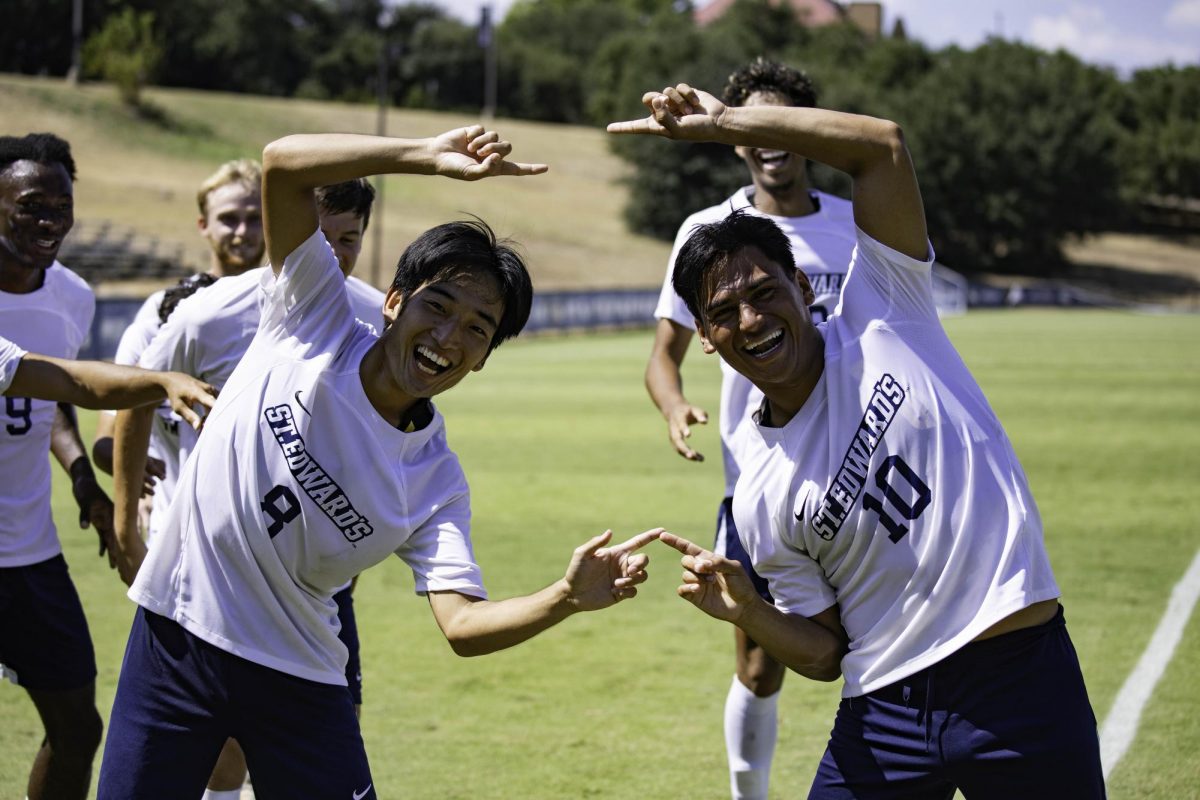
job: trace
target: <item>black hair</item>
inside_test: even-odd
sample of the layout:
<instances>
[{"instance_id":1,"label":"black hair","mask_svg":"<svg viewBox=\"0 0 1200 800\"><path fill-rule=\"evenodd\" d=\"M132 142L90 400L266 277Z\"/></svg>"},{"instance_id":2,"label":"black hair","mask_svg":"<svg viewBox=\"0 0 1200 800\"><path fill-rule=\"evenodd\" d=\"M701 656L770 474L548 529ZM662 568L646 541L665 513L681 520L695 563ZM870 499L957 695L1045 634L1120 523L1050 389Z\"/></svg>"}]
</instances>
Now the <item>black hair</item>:
<instances>
[{"instance_id":1,"label":"black hair","mask_svg":"<svg viewBox=\"0 0 1200 800\"><path fill-rule=\"evenodd\" d=\"M27 160L42 164L62 164L73 182L76 177L76 168L68 142L51 133L31 133L22 137L0 136L0 171L4 171L12 164L18 161Z\"/></svg>"},{"instance_id":2,"label":"black hair","mask_svg":"<svg viewBox=\"0 0 1200 800\"><path fill-rule=\"evenodd\" d=\"M364 233L368 227L375 191L368 181L363 178L359 178L339 183L320 187L314 192L319 209L323 214L330 215L351 212L362 219Z\"/></svg>"},{"instance_id":3,"label":"black hair","mask_svg":"<svg viewBox=\"0 0 1200 800\"><path fill-rule=\"evenodd\" d=\"M739 208L717 222L695 225L678 255L674 265L672 283L674 290L684 301L696 320L706 324L703 313L714 270L725 265L740 251L752 245L790 274L796 270L794 259L788 238L775 222L764 217L747 213Z\"/></svg>"},{"instance_id":4,"label":"black hair","mask_svg":"<svg viewBox=\"0 0 1200 800\"><path fill-rule=\"evenodd\" d=\"M399 260L392 286L407 298L423 285L447 279L456 274L482 274L491 277L499 287L504 309L489 348L489 352L504 341L517 335L528 321L533 295L532 282L522 258L509 240L498 240L489 226L481 220L475 219L446 223L427 230L408 246Z\"/></svg>"},{"instance_id":5,"label":"black hair","mask_svg":"<svg viewBox=\"0 0 1200 800\"><path fill-rule=\"evenodd\" d=\"M217 277L207 273L202 273L182 278L176 285L165 290L163 298L158 309L158 315L161 322L165 324L178 305L183 300L215 282Z\"/></svg>"},{"instance_id":6,"label":"black hair","mask_svg":"<svg viewBox=\"0 0 1200 800\"><path fill-rule=\"evenodd\" d=\"M752 94L759 92L778 94L789 99L792 105L798 107L815 107L817 103L817 93L811 78L803 71L760 57L733 72L729 77L723 92L723 103L732 106L742 106Z\"/></svg>"}]
</instances>

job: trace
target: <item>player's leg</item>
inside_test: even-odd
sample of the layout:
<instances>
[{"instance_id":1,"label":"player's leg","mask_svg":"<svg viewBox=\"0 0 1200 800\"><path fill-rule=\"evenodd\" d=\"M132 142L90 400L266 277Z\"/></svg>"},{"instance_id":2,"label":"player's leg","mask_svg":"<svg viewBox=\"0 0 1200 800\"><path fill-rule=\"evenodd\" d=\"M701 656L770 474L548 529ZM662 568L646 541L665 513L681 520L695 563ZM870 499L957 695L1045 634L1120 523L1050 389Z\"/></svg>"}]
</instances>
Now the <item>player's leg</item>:
<instances>
[{"instance_id":1,"label":"player's leg","mask_svg":"<svg viewBox=\"0 0 1200 800\"><path fill-rule=\"evenodd\" d=\"M947 670L939 670L939 681L948 693L953 687L953 715L945 737L958 785L969 800L997 800L1015 797L1050 800L1063 797L1096 800L1106 797L1100 755L1097 727L1076 654L1060 610L1059 616L1044 625L1028 628L972 644L948 659ZM948 677L954 676L957 686L950 687Z\"/></svg>"},{"instance_id":2,"label":"player's leg","mask_svg":"<svg viewBox=\"0 0 1200 800\"><path fill-rule=\"evenodd\" d=\"M363 800L377 797L351 696L346 687L317 683L283 673L243 660L231 677L238 715L235 735L245 753L257 800L287 800L298 797L324 797Z\"/></svg>"},{"instance_id":3,"label":"player's leg","mask_svg":"<svg viewBox=\"0 0 1200 800\"><path fill-rule=\"evenodd\" d=\"M89 787L93 760L101 739L102 721L94 703L95 658L84 613L63 557L59 555L37 564L0 569L0 658L6 676L26 689L37 710L45 732L29 777L27 795L32 800L47 798L86 798Z\"/></svg>"},{"instance_id":4,"label":"player's leg","mask_svg":"<svg viewBox=\"0 0 1200 800\"><path fill-rule=\"evenodd\" d=\"M777 738L777 703L786 669L739 629L735 629L736 671L725 703L724 726L730 773L731 793L734 800L765 800L768 793L769 775ZM754 570L734 525L731 498L726 498L719 509L715 552L739 561L747 571L759 592L769 602L773 602L765 581Z\"/></svg>"},{"instance_id":5,"label":"player's leg","mask_svg":"<svg viewBox=\"0 0 1200 800\"><path fill-rule=\"evenodd\" d=\"M245 782L247 771L244 753L235 739L226 739L208 782L207 788L201 800L236 800L240 796L242 787Z\"/></svg>"},{"instance_id":6,"label":"player's leg","mask_svg":"<svg viewBox=\"0 0 1200 800\"><path fill-rule=\"evenodd\" d=\"M135 616L120 674L100 771L98 800L157 800L167 797L200 797L222 746L230 732L223 658L229 655L205 643L170 620L138 608Z\"/></svg>"}]
</instances>

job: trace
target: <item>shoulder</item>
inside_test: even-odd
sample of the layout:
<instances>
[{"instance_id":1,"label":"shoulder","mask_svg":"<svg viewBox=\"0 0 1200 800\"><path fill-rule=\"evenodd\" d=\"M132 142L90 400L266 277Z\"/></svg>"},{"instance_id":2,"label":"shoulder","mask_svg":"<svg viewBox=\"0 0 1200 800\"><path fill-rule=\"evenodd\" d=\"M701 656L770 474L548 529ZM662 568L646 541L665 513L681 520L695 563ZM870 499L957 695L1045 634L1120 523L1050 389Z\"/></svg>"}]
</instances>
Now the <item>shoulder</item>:
<instances>
[{"instance_id":1,"label":"shoulder","mask_svg":"<svg viewBox=\"0 0 1200 800\"><path fill-rule=\"evenodd\" d=\"M386 297L385 293L365 282L353 276L346 279L346 285L349 293L353 300L360 301L376 306L381 307Z\"/></svg>"},{"instance_id":2,"label":"shoulder","mask_svg":"<svg viewBox=\"0 0 1200 800\"><path fill-rule=\"evenodd\" d=\"M53 291L59 298L94 307L95 298L92 289L84 279L57 261L46 272L45 285Z\"/></svg>"}]
</instances>

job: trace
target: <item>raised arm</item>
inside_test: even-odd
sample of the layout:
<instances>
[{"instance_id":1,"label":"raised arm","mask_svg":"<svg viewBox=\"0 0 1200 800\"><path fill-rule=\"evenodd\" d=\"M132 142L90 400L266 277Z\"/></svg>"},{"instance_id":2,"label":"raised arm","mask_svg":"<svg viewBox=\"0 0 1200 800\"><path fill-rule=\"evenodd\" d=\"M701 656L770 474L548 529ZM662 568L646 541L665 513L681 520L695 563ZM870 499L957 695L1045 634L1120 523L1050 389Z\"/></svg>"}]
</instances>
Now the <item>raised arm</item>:
<instances>
[{"instance_id":1,"label":"raised arm","mask_svg":"<svg viewBox=\"0 0 1200 800\"><path fill-rule=\"evenodd\" d=\"M424 139L407 139L351 134L297 134L271 142L263 151L263 181L264 219L268 253L273 270L278 273L286 257L317 230L318 220L314 192L317 187L378 174L413 174L438 175L468 181L499 175L519 176L540 174L548 170L545 164L527 164L505 161L512 145L480 125L451 130L436 137Z\"/></svg>"},{"instance_id":2,"label":"raised arm","mask_svg":"<svg viewBox=\"0 0 1200 800\"><path fill-rule=\"evenodd\" d=\"M436 620L455 653L462 656L481 655L514 646L551 627L577 612L603 609L637 594L636 586L645 581L648 558L635 552L659 536L661 529L652 529L612 547L606 547L612 532L608 531L577 547L564 577L536 593L498 601L488 601L451 591L429 593L429 601Z\"/></svg>"},{"instance_id":3,"label":"raised arm","mask_svg":"<svg viewBox=\"0 0 1200 800\"><path fill-rule=\"evenodd\" d=\"M738 146L785 150L828 165L849 174L853 180L853 205L856 224L872 238L913 258L924 259L928 256L925 218L917 178L899 126L890 121L822 109L773 106L728 107L709 94L684 84L642 96L651 113L648 118L609 124L608 132L618 134L651 134L679 140L715 142Z\"/></svg>"}]
</instances>

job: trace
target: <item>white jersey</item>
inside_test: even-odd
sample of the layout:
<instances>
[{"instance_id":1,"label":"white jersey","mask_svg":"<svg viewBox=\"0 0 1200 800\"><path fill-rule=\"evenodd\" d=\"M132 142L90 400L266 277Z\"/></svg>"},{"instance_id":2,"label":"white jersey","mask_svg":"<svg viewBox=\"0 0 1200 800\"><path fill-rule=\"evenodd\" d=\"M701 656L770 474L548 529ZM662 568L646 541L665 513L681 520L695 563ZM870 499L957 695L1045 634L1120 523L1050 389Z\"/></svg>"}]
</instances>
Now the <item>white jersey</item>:
<instances>
[{"instance_id":1,"label":"white jersey","mask_svg":"<svg viewBox=\"0 0 1200 800\"><path fill-rule=\"evenodd\" d=\"M459 461L447 445L442 416L430 405L430 423L420 430L402 433L380 416L367 398L359 374L360 361L379 339L369 326L355 321L336 258L319 229L286 259L278 279L269 271L259 273L267 297L261 324L243 360L224 387L194 451L187 460L163 530L129 592L131 599L155 613L170 617L198 637L239 657L309 680L345 686L346 649L338 639L337 607L331 595L356 575L395 552L413 569L417 592L451 590L486 598L469 537L469 492Z\"/></svg>"},{"instance_id":2,"label":"white jersey","mask_svg":"<svg viewBox=\"0 0 1200 800\"><path fill-rule=\"evenodd\" d=\"M0 493L0 567L25 566L43 561L62 552L50 512L51 476L48 455L56 402L16 397L4 397L0 425L0 457L4 478ZM31 293L15 294L0 291L0 334L22 349L53 357L74 359L89 331L94 312L94 297L86 282L56 261L46 272L42 287Z\"/></svg>"},{"instance_id":3,"label":"white jersey","mask_svg":"<svg viewBox=\"0 0 1200 800\"><path fill-rule=\"evenodd\" d=\"M681 226L677 234L655 314L656 318L670 320L690 330L694 329L694 320L684 301L674 290L672 283L674 264L679 253L695 225L719 221L738 209L772 220L783 230L789 240L796 265L809 279L816 297L812 309L814 320L819 321L831 315L837 305L855 242L855 231L851 202L820 192L811 192L818 209L814 213L799 217L780 217L761 213L754 208L750 198L753 187L744 187L722 203L692 214ZM719 413L719 426L726 482L725 496L731 496L739 475L738 429L762 400L762 395L754 385L722 360L722 383Z\"/></svg>"},{"instance_id":4,"label":"white jersey","mask_svg":"<svg viewBox=\"0 0 1200 800\"><path fill-rule=\"evenodd\" d=\"M144 368L162 371L180 371L206 381L219 389L223 387L246 352L257 329L266 297L261 288L266 266L235 276L225 277L180 302L166 323L158 328L136 363ZM180 469L196 443L196 432L168 408L166 418L161 420L164 445L157 455L164 461L166 476L157 484L149 528L152 537L160 528L166 509L174 495ZM382 331L382 310L385 294L356 278L348 278L347 283L352 310L357 318Z\"/></svg>"},{"instance_id":5,"label":"white jersey","mask_svg":"<svg viewBox=\"0 0 1200 800\"><path fill-rule=\"evenodd\" d=\"M824 337L825 370L804 406L781 428L759 426L734 495L735 521L756 569L768 581L777 606L786 613L813 616L836 603L851 644L842 664L845 697L865 694L939 662L1003 618L1027 606L1059 595L1042 539L1042 524L1025 476L1003 428L942 328L932 297L931 264L906 257L859 232L854 262L845 285L840 310L820 327Z\"/></svg>"},{"instance_id":6,"label":"white jersey","mask_svg":"<svg viewBox=\"0 0 1200 800\"><path fill-rule=\"evenodd\" d=\"M26 351L4 337L0 335L0 393L5 392L11 384L22 358L26 355Z\"/></svg>"}]
</instances>

